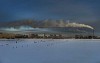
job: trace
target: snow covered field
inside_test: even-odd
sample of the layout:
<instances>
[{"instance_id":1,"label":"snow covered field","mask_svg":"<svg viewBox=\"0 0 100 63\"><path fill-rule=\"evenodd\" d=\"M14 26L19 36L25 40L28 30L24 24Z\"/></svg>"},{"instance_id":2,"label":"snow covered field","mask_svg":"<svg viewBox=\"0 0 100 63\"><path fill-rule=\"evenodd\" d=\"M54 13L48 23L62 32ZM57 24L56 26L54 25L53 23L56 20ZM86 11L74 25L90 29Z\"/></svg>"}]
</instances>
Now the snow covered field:
<instances>
[{"instance_id":1,"label":"snow covered field","mask_svg":"<svg viewBox=\"0 0 100 63\"><path fill-rule=\"evenodd\" d=\"M99 38L98 40L89 39L87 40L69 39L27 39L15 40L1 39L0 42L0 63L100 63L100 42Z\"/></svg>"}]
</instances>

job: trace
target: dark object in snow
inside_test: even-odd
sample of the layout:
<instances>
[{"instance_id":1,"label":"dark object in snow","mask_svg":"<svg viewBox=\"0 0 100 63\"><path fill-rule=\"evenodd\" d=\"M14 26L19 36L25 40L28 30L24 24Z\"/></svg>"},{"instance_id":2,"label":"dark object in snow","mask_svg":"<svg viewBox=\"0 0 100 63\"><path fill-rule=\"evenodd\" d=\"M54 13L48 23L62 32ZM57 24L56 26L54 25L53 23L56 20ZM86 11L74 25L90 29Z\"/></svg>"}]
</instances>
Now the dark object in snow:
<instances>
[{"instance_id":1,"label":"dark object in snow","mask_svg":"<svg viewBox=\"0 0 100 63\"><path fill-rule=\"evenodd\" d=\"M36 43L38 42L33 42Z\"/></svg>"},{"instance_id":2,"label":"dark object in snow","mask_svg":"<svg viewBox=\"0 0 100 63\"><path fill-rule=\"evenodd\" d=\"M5 44L8 45L10 44Z\"/></svg>"},{"instance_id":3,"label":"dark object in snow","mask_svg":"<svg viewBox=\"0 0 100 63\"><path fill-rule=\"evenodd\" d=\"M17 44L17 41L16 42Z\"/></svg>"}]
</instances>

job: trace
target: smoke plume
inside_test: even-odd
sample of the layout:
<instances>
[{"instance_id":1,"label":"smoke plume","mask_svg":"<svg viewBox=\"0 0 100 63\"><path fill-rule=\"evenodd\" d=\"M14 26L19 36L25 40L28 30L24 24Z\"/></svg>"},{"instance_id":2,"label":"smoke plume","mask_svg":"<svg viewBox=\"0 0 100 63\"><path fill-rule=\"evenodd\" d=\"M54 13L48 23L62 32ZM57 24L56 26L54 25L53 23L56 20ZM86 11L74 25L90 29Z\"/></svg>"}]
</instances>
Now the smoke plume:
<instances>
[{"instance_id":1,"label":"smoke plume","mask_svg":"<svg viewBox=\"0 0 100 63\"><path fill-rule=\"evenodd\" d=\"M75 27L84 28L95 29L93 27L89 25L83 24L72 22L61 20L46 20L45 22L44 20L44 25L42 26L47 27Z\"/></svg>"},{"instance_id":2,"label":"smoke plume","mask_svg":"<svg viewBox=\"0 0 100 63\"><path fill-rule=\"evenodd\" d=\"M66 27L77 27L84 28L95 29L93 27L85 24L73 23L68 23L67 22Z\"/></svg>"}]
</instances>

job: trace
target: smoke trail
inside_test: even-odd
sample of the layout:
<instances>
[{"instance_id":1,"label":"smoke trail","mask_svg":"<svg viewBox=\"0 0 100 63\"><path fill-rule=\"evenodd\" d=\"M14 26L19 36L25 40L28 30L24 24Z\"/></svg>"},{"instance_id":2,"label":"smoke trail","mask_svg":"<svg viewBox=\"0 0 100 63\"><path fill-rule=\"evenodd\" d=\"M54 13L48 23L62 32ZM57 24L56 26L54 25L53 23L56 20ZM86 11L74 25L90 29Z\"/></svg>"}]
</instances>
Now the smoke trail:
<instances>
[{"instance_id":1,"label":"smoke trail","mask_svg":"<svg viewBox=\"0 0 100 63\"><path fill-rule=\"evenodd\" d=\"M76 27L85 28L94 29L92 26L84 24L76 23L74 22L70 23L68 19L68 21L60 20L59 19L59 23L55 23L58 24L58 27Z\"/></svg>"},{"instance_id":2,"label":"smoke trail","mask_svg":"<svg viewBox=\"0 0 100 63\"><path fill-rule=\"evenodd\" d=\"M31 24L24 25L24 21L23 24L18 23L21 25L19 27L15 25L13 28L13 26L6 28L0 28L0 30L11 31L20 31L33 30L38 30L35 28L41 28L41 27L45 28L54 27L74 27L85 28L94 29L92 26L84 24L77 23L73 22L71 23L68 21L64 21L63 19L59 20L53 20L47 19L49 20L45 20L41 22L34 22L33 20L33 23L37 23L35 25Z\"/></svg>"},{"instance_id":3,"label":"smoke trail","mask_svg":"<svg viewBox=\"0 0 100 63\"><path fill-rule=\"evenodd\" d=\"M69 23L69 21L66 25L66 27L75 27L86 28L95 29L93 27L85 24L73 23Z\"/></svg>"}]
</instances>

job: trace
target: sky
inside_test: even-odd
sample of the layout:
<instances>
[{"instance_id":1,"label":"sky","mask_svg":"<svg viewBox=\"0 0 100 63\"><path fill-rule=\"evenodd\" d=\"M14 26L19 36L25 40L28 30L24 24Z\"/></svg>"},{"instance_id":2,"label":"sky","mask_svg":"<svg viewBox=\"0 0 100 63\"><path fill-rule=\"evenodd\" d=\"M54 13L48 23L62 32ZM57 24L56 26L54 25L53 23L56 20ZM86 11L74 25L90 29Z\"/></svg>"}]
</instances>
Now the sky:
<instances>
[{"instance_id":1,"label":"sky","mask_svg":"<svg viewBox=\"0 0 100 63\"><path fill-rule=\"evenodd\" d=\"M84 23L82 22L86 23L85 22L90 24L91 25L92 25L98 29L99 29L98 27L100 24L99 19L100 21L100 0L0 0L0 22L4 22L13 21L25 19L36 19L40 20L47 19L60 19L69 20L75 22L81 22Z\"/></svg>"},{"instance_id":2,"label":"sky","mask_svg":"<svg viewBox=\"0 0 100 63\"><path fill-rule=\"evenodd\" d=\"M68 20L81 21L95 21L99 20L100 16L100 3L99 3L100 1L98 0L0 0L0 21L10 21L24 19L41 19L39 20L44 19L64 19Z\"/></svg>"}]
</instances>

